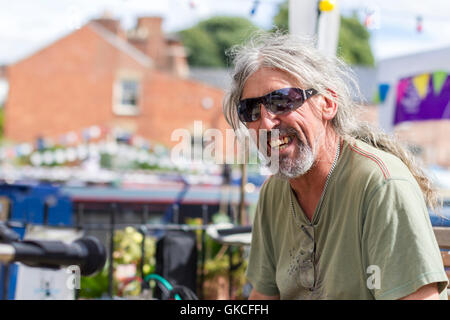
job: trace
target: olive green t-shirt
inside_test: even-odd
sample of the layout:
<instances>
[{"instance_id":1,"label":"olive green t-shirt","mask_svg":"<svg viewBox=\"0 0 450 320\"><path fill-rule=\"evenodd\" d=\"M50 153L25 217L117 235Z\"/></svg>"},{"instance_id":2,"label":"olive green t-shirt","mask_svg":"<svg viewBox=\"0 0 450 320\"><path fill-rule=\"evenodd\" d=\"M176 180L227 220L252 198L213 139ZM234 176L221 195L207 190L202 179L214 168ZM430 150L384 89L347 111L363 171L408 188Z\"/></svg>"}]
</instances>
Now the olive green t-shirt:
<instances>
[{"instance_id":1,"label":"olive green t-shirt","mask_svg":"<svg viewBox=\"0 0 450 320\"><path fill-rule=\"evenodd\" d=\"M447 299L446 287L448 283L438 245L434 235L426 205L419 186L406 166L395 156L377 149L361 141L356 140L351 143L344 141L341 152L327 187L311 221L304 214L287 180L270 177L262 187L253 224L253 231L247 276L256 291L266 295L280 295L280 299L398 299L413 293L426 284L437 282L441 299Z\"/></svg>"}]
</instances>

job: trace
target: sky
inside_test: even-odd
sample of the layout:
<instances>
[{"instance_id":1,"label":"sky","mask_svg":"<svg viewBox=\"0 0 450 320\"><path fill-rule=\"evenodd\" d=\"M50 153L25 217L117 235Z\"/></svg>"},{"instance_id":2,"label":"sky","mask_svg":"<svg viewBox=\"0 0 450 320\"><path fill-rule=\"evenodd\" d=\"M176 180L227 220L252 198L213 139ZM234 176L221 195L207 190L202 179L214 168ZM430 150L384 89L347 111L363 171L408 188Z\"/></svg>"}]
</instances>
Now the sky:
<instances>
[{"instance_id":1,"label":"sky","mask_svg":"<svg viewBox=\"0 0 450 320\"><path fill-rule=\"evenodd\" d=\"M249 15L256 0L89 0L0 0L0 64L10 64L27 56L62 36L71 32L93 18L100 16L103 12L108 11L112 16L120 19L124 28L133 28L137 16L158 15L164 17L163 28L164 32L174 32L191 26L199 21L215 15L227 15L248 17L253 23L265 29L269 29L278 10L278 5L284 0L260 0L255 15ZM367 12L373 12L374 22L370 31L372 48L376 61L395 56L442 47L450 47L450 0L337 0L342 15L351 15L354 11L363 22ZM419 33L416 29L418 15L422 16L423 31Z\"/></svg>"}]
</instances>

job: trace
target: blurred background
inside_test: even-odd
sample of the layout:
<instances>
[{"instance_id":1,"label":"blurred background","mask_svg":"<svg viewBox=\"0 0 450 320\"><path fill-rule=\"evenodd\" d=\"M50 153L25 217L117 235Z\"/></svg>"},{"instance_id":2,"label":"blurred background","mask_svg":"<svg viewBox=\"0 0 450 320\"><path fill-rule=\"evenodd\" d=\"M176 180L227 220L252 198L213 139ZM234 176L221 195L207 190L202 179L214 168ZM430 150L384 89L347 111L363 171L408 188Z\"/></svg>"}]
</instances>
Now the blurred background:
<instances>
[{"instance_id":1,"label":"blurred background","mask_svg":"<svg viewBox=\"0 0 450 320\"><path fill-rule=\"evenodd\" d=\"M289 2L284 0L164 0L160 1L126 0L70 0L10 1L0 0L0 171L0 220L23 223L14 229L24 237L54 238L60 228L74 231L69 240L78 232L96 236L105 244L109 253L106 268L94 277L82 277L81 290L67 292L64 288L64 276L53 271L33 270L15 265L2 269L2 299L89 298L143 298L143 292L156 286L149 276L158 273L157 246L163 251L167 226L179 225L178 231L187 232L193 245L185 250L191 263L187 284L201 299L243 299L250 291L244 277L248 240L222 241L207 226L223 223L244 226L251 225L260 187L267 177L257 165L217 164L212 160L172 162L171 149L180 141L171 138L173 131L182 128L191 133L190 144L193 150L207 147L202 132L213 127L224 133L229 127L222 114L222 100L229 84L231 63L224 52L234 45L241 43L256 31L289 31ZM358 101L363 107L362 119L395 134L423 165L435 183L444 202L444 216L450 205L450 29L450 3L446 1L339 0L335 1L311 1L316 15L336 14L337 55L351 66L360 84L362 96ZM430 212L434 224L444 223L434 212ZM202 121L202 131L194 131L194 121ZM32 274L38 281L24 281ZM35 225L46 227L36 232Z\"/></svg>"}]
</instances>

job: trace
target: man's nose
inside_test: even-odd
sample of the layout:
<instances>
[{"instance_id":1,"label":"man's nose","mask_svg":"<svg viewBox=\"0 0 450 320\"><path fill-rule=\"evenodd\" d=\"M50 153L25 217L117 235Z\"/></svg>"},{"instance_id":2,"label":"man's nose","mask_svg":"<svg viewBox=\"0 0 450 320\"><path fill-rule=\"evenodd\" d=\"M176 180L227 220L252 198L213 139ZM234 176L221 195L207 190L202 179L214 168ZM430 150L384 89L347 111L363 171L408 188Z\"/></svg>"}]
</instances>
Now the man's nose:
<instances>
[{"instance_id":1,"label":"man's nose","mask_svg":"<svg viewBox=\"0 0 450 320\"><path fill-rule=\"evenodd\" d=\"M277 115L275 115L268 111L264 106L265 105L261 105L260 109L261 115L261 125L260 129L263 129L270 130L281 122Z\"/></svg>"}]
</instances>

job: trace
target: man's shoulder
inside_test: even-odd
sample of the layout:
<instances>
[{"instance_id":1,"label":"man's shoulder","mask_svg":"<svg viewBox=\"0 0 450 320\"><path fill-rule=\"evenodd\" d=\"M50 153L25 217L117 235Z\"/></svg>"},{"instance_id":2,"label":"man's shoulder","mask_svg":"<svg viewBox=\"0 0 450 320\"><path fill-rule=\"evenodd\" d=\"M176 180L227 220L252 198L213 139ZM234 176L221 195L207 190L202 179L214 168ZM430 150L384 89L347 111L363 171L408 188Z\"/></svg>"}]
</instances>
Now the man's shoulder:
<instances>
[{"instance_id":1,"label":"man's shoulder","mask_svg":"<svg viewBox=\"0 0 450 320\"><path fill-rule=\"evenodd\" d=\"M266 179L261 188L259 194L259 200L260 205L264 205L267 207L271 207L276 204L277 207L283 208L289 204L290 185L288 180L282 179L274 175L273 175Z\"/></svg>"},{"instance_id":2,"label":"man's shoulder","mask_svg":"<svg viewBox=\"0 0 450 320\"><path fill-rule=\"evenodd\" d=\"M271 175L266 179L261 187L260 192L261 195L267 195L271 194L272 195L275 191L279 191L284 190L289 183L287 180L281 179L275 176L276 175Z\"/></svg>"},{"instance_id":3,"label":"man's shoulder","mask_svg":"<svg viewBox=\"0 0 450 320\"><path fill-rule=\"evenodd\" d=\"M408 167L396 156L390 153L377 148L362 141L358 140L348 143L348 147L350 151L350 162L352 175L355 177L359 175L363 178L378 183L382 183L394 179L408 180L413 181L414 179Z\"/></svg>"}]
</instances>

